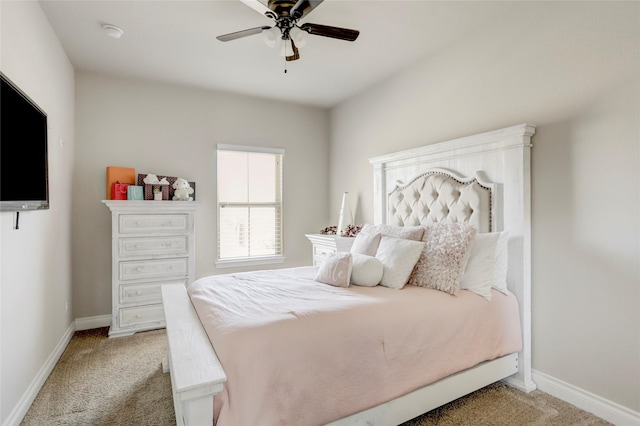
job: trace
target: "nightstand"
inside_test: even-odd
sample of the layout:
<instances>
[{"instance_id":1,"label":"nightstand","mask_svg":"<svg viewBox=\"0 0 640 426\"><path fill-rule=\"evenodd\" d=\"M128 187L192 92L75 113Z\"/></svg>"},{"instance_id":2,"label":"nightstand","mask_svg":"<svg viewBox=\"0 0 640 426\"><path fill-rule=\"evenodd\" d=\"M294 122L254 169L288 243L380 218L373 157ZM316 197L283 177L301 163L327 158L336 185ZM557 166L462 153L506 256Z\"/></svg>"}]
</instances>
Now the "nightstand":
<instances>
[{"instance_id":1,"label":"nightstand","mask_svg":"<svg viewBox=\"0 0 640 426\"><path fill-rule=\"evenodd\" d=\"M334 235L314 234L306 234L306 236L312 244L313 265L315 266L323 263L326 258L333 253L338 252L349 252L355 238L353 237L342 237Z\"/></svg>"}]
</instances>

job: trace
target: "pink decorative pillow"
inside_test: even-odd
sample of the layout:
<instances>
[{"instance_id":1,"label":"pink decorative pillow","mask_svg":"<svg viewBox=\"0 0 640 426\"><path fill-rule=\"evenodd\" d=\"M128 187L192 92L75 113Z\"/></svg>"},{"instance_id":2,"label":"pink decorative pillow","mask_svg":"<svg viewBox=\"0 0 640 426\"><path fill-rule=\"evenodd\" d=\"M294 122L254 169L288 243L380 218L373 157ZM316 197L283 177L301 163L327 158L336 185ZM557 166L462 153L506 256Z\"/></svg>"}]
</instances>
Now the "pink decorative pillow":
<instances>
[{"instance_id":1,"label":"pink decorative pillow","mask_svg":"<svg viewBox=\"0 0 640 426\"><path fill-rule=\"evenodd\" d=\"M416 264L408 284L440 290L455 295L460 288L460 281L468 259L469 246L476 233L475 228L465 223L437 223L426 227L422 240L425 244L423 251Z\"/></svg>"},{"instance_id":2,"label":"pink decorative pillow","mask_svg":"<svg viewBox=\"0 0 640 426\"><path fill-rule=\"evenodd\" d=\"M320 266L315 278L316 281L339 287L348 287L351 279L352 265L352 260L351 253L347 252L336 252L329 256Z\"/></svg>"},{"instance_id":3,"label":"pink decorative pillow","mask_svg":"<svg viewBox=\"0 0 640 426\"><path fill-rule=\"evenodd\" d=\"M380 242L381 234L379 233L365 233L361 232L357 234L357 235L350 250L351 253L360 254L370 256L375 256L378 246Z\"/></svg>"}]
</instances>

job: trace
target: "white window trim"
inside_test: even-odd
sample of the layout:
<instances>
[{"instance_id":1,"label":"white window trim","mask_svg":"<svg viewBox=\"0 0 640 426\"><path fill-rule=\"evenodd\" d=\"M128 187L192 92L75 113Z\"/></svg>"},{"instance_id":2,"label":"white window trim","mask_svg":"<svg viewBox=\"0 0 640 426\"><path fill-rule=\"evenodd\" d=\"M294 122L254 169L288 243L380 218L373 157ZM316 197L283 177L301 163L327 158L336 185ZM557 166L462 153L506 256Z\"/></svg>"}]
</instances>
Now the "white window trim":
<instances>
[{"instance_id":1,"label":"white window trim","mask_svg":"<svg viewBox=\"0 0 640 426\"><path fill-rule=\"evenodd\" d=\"M221 259L217 258L218 254L216 254L216 259L215 263L216 268L230 268L246 266L251 266L273 264L280 264L285 262L286 258L284 255L268 256L248 258ZM261 153L265 153L277 155L284 157L285 153L285 149L276 148L239 145L221 144L217 144L216 150L248 152ZM284 232L281 237L284 238ZM215 238L219 238L217 234ZM283 191L283 186L280 191ZM281 207L283 206L281 202Z\"/></svg>"},{"instance_id":2,"label":"white window trim","mask_svg":"<svg viewBox=\"0 0 640 426\"><path fill-rule=\"evenodd\" d=\"M287 257L281 256L265 256L263 257L247 258L229 259L217 260L214 265L218 268L230 268L244 266L250 266L272 264L277 264L284 263Z\"/></svg>"},{"instance_id":3,"label":"white window trim","mask_svg":"<svg viewBox=\"0 0 640 426\"><path fill-rule=\"evenodd\" d=\"M265 153L278 155L285 156L285 150L279 148L261 147L251 146L237 145L221 144L217 144L217 150L230 151L252 152L257 153Z\"/></svg>"}]
</instances>

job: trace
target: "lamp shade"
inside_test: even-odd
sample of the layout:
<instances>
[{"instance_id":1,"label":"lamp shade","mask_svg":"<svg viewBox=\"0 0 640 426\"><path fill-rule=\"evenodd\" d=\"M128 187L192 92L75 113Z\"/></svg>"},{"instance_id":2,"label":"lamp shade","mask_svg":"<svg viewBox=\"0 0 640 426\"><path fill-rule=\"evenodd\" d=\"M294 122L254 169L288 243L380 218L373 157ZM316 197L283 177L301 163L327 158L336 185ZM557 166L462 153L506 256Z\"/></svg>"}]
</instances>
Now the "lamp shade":
<instances>
[{"instance_id":1,"label":"lamp shade","mask_svg":"<svg viewBox=\"0 0 640 426\"><path fill-rule=\"evenodd\" d=\"M292 39L295 43L298 48L301 48L305 46L307 42L307 33L296 26L293 26L290 31L290 35Z\"/></svg>"},{"instance_id":2,"label":"lamp shade","mask_svg":"<svg viewBox=\"0 0 640 426\"><path fill-rule=\"evenodd\" d=\"M282 39L280 50L280 56L291 56L294 54L293 49L292 42L291 44L291 39Z\"/></svg>"},{"instance_id":3,"label":"lamp shade","mask_svg":"<svg viewBox=\"0 0 640 426\"><path fill-rule=\"evenodd\" d=\"M281 33L279 28L277 26L273 26L268 30L262 32L263 38L266 44L270 47L275 47L278 41L281 37Z\"/></svg>"}]
</instances>

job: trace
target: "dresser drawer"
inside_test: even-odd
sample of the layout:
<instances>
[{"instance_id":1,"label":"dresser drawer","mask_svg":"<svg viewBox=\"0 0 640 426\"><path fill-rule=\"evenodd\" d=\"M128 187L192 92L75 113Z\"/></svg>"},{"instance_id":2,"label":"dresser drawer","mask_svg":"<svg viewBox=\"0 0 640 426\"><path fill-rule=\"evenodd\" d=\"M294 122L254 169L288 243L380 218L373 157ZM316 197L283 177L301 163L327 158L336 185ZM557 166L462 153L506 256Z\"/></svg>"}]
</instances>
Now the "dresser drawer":
<instances>
[{"instance_id":1,"label":"dresser drawer","mask_svg":"<svg viewBox=\"0 0 640 426\"><path fill-rule=\"evenodd\" d=\"M336 252L336 249L331 247L324 246L318 245L314 245L313 248L313 254L314 258L321 258L323 259L327 257Z\"/></svg>"},{"instance_id":2,"label":"dresser drawer","mask_svg":"<svg viewBox=\"0 0 640 426\"><path fill-rule=\"evenodd\" d=\"M149 283L133 284L123 284L119 285L119 300L121 304L126 304L130 305L134 304L138 305L162 303L161 286L167 284L181 284L186 286L187 280L184 280L165 281Z\"/></svg>"},{"instance_id":3,"label":"dresser drawer","mask_svg":"<svg viewBox=\"0 0 640 426\"><path fill-rule=\"evenodd\" d=\"M177 236L147 237L123 237L118 240L119 250L119 254L121 258L148 256L188 255L188 235L179 235Z\"/></svg>"},{"instance_id":4,"label":"dresser drawer","mask_svg":"<svg viewBox=\"0 0 640 426\"><path fill-rule=\"evenodd\" d=\"M119 277L120 281L137 280L164 278L170 279L171 278L187 277L189 273L189 258L183 258L166 259L135 261L125 261L119 263Z\"/></svg>"},{"instance_id":5,"label":"dresser drawer","mask_svg":"<svg viewBox=\"0 0 640 426\"><path fill-rule=\"evenodd\" d=\"M189 214L120 214L118 218L119 226L119 234L126 234L165 233L174 233L187 232L189 229Z\"/></svg>"},{"instance_id":6,"label":"dresser drawer","mask_svg":"<svg viewBox=\"0 0 640 426\"><path fill-rule=\"evenodd\" d=\"M153 305L125 308L120 308L118 312L119 326L122 327L134 327L140 325L150 324L155 323L160 325L164 325L164 319L163 304L156 304L158 305Z\"/></svg>"}]
</instances>

